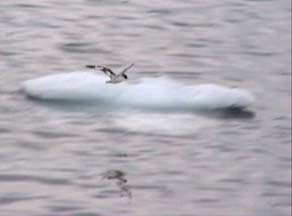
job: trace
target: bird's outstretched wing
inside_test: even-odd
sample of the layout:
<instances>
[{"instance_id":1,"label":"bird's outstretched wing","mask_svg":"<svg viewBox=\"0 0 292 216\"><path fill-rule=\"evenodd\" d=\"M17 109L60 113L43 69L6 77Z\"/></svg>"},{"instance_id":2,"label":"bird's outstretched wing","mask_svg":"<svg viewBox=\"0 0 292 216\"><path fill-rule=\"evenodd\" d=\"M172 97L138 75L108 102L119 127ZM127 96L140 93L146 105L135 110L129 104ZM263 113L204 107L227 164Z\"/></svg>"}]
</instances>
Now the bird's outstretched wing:
<instances>
[{"instance_id":1,"label":"bird's outstretched wing","mask_svg":"<svg viewBox=\"0 0 292 216\"><path fill-rule=\"evenodd\" d=\"M131 68L131 67L135 65L133 63L131 64L121 71L122 72L118 73L122 75L125 74L125 72Z\"/></svg>"},{"instance_id":2,"label":"bird's outstretched wing","mask_svg":"<svg viewBox=\"0 0 292 216\"><path fill-rule=\"evenodd\" d=\"M86 65L87 68L95 69L99 69L107 75L111 77L114 76L115 76L115 74L110 68L102 66L96 65Z\"/></svg>"},{"instance_id":3,"label":"bird's outstretched wing","mask_svg":"<svg viewBox=\"0 0 292 216\"><path fill-rule=\"evenodd\" d=\"M97 66L98 69L99 67L101 71L102 71L107 75L111 77L116 75L111 69L103 66Z\"/></svg>"}]
</instances>

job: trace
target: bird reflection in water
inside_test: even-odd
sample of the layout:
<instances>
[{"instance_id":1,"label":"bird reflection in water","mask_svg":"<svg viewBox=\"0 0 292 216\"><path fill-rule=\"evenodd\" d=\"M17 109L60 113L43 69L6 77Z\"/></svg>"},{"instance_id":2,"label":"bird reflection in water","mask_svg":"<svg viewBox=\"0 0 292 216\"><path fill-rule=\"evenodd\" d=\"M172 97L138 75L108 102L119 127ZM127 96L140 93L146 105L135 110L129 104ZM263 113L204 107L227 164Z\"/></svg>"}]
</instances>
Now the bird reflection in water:
<instances>
[{"instance_id":1,"label":"bird reflection in water","mask_svg":"<svg viewBox=\"0 0 292 216\"><path fill-rule=\"evenodd\" d=\"M105 179L112 180L116 180L116 183L118 187L120 192L120 196L122 197L126 197L131 198L132 196L132 194L130 190L128 184L127 186L127 181L125 173L119 170L108 170L103 174L103 178Z\"/></svg>"}]
</instances>

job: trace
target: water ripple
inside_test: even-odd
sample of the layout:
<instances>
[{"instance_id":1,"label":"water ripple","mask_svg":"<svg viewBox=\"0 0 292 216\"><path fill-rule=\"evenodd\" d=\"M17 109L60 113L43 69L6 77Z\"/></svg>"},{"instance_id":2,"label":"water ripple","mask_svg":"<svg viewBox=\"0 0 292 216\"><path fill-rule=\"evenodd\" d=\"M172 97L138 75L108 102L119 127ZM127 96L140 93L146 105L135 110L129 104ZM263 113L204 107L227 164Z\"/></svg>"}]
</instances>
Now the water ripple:
<instances>
[{"instance_id":1,"label":"water ripple","mask_svg":"<svg viewBox=\"0 0 292 216\"><path fill-rule=\"evenodd\" d=\"M35 176L29 175L11 174L1 174L0 177L0 182L33 182L45 184L54 185L70 185L71 183L72 182L66 179L55 178L47 177Z\"/></svg>"}]
</instances>

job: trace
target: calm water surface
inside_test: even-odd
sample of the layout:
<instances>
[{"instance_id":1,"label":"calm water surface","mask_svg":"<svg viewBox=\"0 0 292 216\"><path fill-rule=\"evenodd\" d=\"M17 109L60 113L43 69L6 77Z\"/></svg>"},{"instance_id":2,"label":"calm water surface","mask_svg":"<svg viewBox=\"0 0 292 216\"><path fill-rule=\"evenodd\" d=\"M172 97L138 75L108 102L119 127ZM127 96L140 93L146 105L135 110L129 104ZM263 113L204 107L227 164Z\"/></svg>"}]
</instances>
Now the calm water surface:
<instances>
[{"instance_id":1,"label":"calm water surface","mask_svg":"<svg viewBox=\"0 0 292 216\"><path fill-rule=\"evenodd\" d=\"M195 0L79 0L73 1L65 0L21 1L1 1L0 6L0 173L0 211L2 216L30 215L111 216L116 215L151 216L291 216L291 113L291 4L289 0ZM85 64L100 63L115 67L124 65L134 61L136 65L129 74L134 81L142 77L170 77L186 84L212 83L247 88L257 96L257 104L249 109L253 114L242 116L231 116L224 113L201 113L166 111L147 111L69 104L42 103L27 99L17 92L24 80L57 73L82 69Z\"/></svg>"}]
</instances>

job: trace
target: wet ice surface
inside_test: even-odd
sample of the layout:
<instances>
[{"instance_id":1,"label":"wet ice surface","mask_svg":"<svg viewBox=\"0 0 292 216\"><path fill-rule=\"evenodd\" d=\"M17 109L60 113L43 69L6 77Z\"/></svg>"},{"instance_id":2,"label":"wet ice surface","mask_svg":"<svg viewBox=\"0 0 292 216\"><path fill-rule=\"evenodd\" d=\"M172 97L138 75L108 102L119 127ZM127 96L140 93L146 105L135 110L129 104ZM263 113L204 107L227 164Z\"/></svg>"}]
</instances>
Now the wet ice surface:
<instances>
[{"instance_id":1,"label":"wet ice surface","mask_svg":"<svg viewBox=\"0 0 292 216\"><path fill-rule=\"evenodd\" d=\"M147 215L198 216L220 215L231 216L255 215L289 216L291 208L291 104L290 27L291 7L289 1L240 1L236 3L229 1L88 1L48 1L36 2L31 0L24 3L9 1L0 3L0 27L1 31L0 94L0 207L1 215L124 215L143 216ZM241 114L224 112L192 112L165 110L122 109L104 106L99 107L80 104L54 103L45 103L27 99L17 92L21 83L26 80L60 72L82 70L84 65L94 63L103 63L116 68L131 62L137 63L128 74L134 82L142 77L169 77L185 84L192 85L211 83L248 89L257 96L257 103L246 113Z\"/></svg>"}]
</instances>

